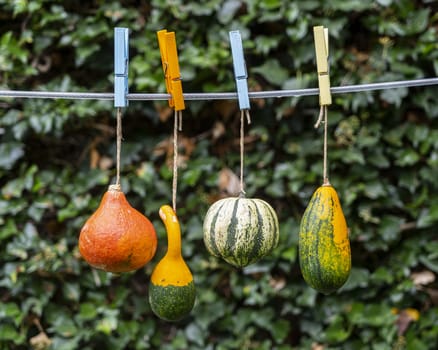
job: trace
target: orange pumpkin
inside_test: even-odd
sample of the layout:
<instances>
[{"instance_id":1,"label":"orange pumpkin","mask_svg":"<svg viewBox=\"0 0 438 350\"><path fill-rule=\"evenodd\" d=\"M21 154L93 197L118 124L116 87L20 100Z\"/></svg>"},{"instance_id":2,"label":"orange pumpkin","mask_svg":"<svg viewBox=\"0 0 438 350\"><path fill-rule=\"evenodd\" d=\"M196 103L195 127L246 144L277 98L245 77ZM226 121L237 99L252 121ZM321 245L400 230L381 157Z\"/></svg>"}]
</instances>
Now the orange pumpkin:
<instances>
[{"instance_id":1,"label":"orange pumpkin","mask_svg":"<svg viewBox=\"0 0 438 350\"><path fill-rule=\"evenodd\" d=\"M98 208L87 221L80 232L79 241L79 250L83 258L93 267L107 271L116 273L132 271L142 267L152 259L156 251L157 243L157 239L155 230L151 222L142 214L131 206L118 185L111 185L108 190L104 195Z\"/></svg>"}]
</instances>

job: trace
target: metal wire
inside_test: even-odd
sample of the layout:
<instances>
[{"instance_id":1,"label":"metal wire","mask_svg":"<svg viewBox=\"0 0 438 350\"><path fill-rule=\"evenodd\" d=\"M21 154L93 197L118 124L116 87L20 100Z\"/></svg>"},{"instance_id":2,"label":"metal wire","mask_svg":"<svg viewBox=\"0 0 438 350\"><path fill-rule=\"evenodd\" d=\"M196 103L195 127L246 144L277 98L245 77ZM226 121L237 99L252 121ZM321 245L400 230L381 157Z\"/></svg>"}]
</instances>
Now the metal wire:
<instances>
[{"instance_id":1,"label":"metal wire","mask_svg":"<svg viewBox=\"0 0 438 350\"><path fill-rule=\"evenodd\" d=\"M0 98L28 98L51 99L73 99L78 100L82 99L93 100L114 100L114 93L108 93L72 92L29 91L7 90L0 90ZM426 78L422 79L398 81L353 85L333 87L331 89L332 94L340 94L358 92L381 90L408 87L416 87L423 86L438 85L438 78ZM250 92L249 99L277 98L305 96L319 95L319 88L308 88L310 89L286 90L281 90ZM221 92L217 93L184 93L184 100L236 100L238 97L236 92ZM170 95L165 93L128 93L127 99L133 101L160 100L166 100L170 98Z\"/></svg>"}]
</instances>

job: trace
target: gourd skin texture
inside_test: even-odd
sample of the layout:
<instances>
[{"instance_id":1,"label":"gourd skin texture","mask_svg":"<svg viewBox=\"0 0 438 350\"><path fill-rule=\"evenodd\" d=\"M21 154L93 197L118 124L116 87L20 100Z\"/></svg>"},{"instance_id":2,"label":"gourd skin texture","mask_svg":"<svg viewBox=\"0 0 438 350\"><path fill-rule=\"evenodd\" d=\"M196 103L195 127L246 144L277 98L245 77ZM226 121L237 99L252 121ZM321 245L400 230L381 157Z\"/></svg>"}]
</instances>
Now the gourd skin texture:
<instances>
[{"instance_id":1,"label":"gourd skin texture","mask_svg":"<svg viewBox=\"0 0 438 350\"><path fill-rule=\"evenodd\" d=\"M313 288L325 294L329 294L338 289L347 281L351 268L351 255L347 224L335 189L329 185L323 185L315 191L303 216L301 223L299 237L299 258L302 274L306 282Z\"/></svg>"},{"instance_id":2,"label":"gourd skin texture","mask_svg":"<svg viewBox=\"0 0 438 350\"><path fill-rule=\"evenodd\" d=\"M279 226L277 217L272 207L265 201L258 199L250 199L242 197L228 198L222 199L214 203L209 209L205 217L203 226L204 236L204 242L207 249L212 255L223 258L227 262L237 267L244 267L257 261L272 251L278 243L279 237Z\"/></svg>"},{"instance_id":3,"label":"gourd skin texture","mask_svg":"<svg viewBox=\"0 0 438 350\"><path fill-rule=\"evenodd\" d=\"M180 228L177 217L173 210L170 206L166 205L160 208L159 214L165 225L168 237L168 250L166 254L155 268L152 274L149 289L149 301L153 312L159 317L168 321L178 321L189 313L193 308L196 296L195 284L191 273L181 254L181 237Z\"/></svg>"},{"instance_id":4,"label":"gourd skin texture","mask_svg":"<svg viewBox=\"0 0 438 350\"><path fill-rule=\"evenodd\" d=\"M80 232L79 243L79 249L82 256L91 266L110 272L118 273L132 271L141 267L151 260L155 253L157 245L157 239L154 227L150 221L143 215L135 209L131 207L122 191L110 186L110 188L104 195L98 208L87 221Z\"/></svg>"}]
</instances>

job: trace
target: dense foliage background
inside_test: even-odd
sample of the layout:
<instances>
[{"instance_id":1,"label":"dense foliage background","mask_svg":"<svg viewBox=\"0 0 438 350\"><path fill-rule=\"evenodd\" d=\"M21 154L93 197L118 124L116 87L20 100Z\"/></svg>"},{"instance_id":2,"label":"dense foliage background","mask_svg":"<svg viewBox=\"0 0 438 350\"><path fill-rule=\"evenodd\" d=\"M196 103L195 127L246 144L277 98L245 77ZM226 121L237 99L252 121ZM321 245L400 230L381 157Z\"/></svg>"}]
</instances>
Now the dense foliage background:
<instances>
[{"instance_id":1,"label":"dense foliage background","mask_svg":"<svg viewBox=\"0 0 438 350\"><path fill-rule=\"evenodd\" d=\"M252 124L247 128L245 177L247 194L270 201L279 215L282 240L271 256L240 271L208 255L202 240L202 221L207 208L218 198L235 194L239 163L238 150L239 119L236 101L188 102L181 136L178 211L183 231L183 253L194 274L197 287L197 303L190 317L172 325L154 317L148 303L148 283L152 268L166 250L166 235L158 214L159 206L171 202L172 112L165 102L131 102L123 116L122 186L130 203L151 218L159 234L159 249L152 263L134 273L118 276L93 270L80 257L77 247L78 232L115 176L115 112L111 101L4 99L0 100L0 349L9 349L303 349L438 349L438 182L438 88L428 87L336 95L329 111L329 161L331 182L338 191L351 232L353 267L350 280L339 292L324 297L304 284L297 261L297 238L300 218L313 191L322 181L322 131L312 128L319 112L318 97L257 100L252 102ZM130 92L164 92L164 82L155 31L165 28L176 31L184 92L235 91L228 35L228 30L239 29L243 36L251 91L317 87L312 27L321 24L330 28L331 80L333 86L438 76L438 6L436 1L352 0L315 1L257 0L153 1L0 0L0 89L111 92L113 88L113 26L130 27Z\"/></svg>"}]
</instances>

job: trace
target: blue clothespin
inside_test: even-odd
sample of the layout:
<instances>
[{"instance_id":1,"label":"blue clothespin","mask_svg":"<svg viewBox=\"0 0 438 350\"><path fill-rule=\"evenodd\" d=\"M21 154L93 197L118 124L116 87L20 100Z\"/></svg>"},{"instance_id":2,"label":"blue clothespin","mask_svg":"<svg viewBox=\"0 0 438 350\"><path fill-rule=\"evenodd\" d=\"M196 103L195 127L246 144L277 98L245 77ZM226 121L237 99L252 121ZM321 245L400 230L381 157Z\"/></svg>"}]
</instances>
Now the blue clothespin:
<instances>
[{"instance_id":1,"label":"blue clothespin","mask_svg":"<svg viewBox=\"0 0 438 350\"><path fill-rule=\"evenodd\" d=\"M128 104L127 93L128 95L128 73L129 51L129 32L128 28L124 28L116 27L114 30L114 76L114 107L126 107Z\"/></svg>"},{"instance_id":2,"label":"blue clothespin","mask_svg":"<svg viewBox=\"0 0 438 350\"><path fill-rule=\"evenodd\" d=\"M243 47L240 32L236 30L237 31L230 31L229 35L233 60L234 72L235 76L238 95L239 106L241 110L250 109L249 94L248 96L247 73L246 66L243 53Z\"/></svg>"}]
</instances>

